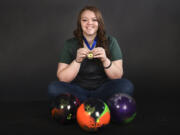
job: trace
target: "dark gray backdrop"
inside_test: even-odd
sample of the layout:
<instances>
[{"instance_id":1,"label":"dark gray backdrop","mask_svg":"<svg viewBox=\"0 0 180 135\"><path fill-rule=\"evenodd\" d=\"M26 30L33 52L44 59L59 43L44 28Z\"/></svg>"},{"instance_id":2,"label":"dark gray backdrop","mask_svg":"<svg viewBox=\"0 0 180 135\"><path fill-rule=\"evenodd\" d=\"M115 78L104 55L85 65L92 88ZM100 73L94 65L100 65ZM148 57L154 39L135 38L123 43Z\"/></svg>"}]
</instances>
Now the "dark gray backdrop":
<instances>
[{"instance_id":1,"label":"dark gray backdrop","mask_svg":"<svg viewBox=\"0 0 180 135\"><path fill-rule=\"evenodd\" d=\"M56 79L56 72L58 59L65 40L73 36L72 33L76 26L77 16L81 8L82 8L86 5L96 5L102 12L104 19L107 33L108 33L116 37L122 50L124 58L124 76L132 81L135 85L137 96L149 96L155 93L159 95L164 94L164 98L170 94L174 95L178 95L179 93L180 74L178 69L180 68L179 60L180 30L180 1L176 0L90 0L7 0L1 0L0 3L0 86L0 101L35 100L42 100L47 99L47 87L50 82Z\"/></svg>"}]
</instances>

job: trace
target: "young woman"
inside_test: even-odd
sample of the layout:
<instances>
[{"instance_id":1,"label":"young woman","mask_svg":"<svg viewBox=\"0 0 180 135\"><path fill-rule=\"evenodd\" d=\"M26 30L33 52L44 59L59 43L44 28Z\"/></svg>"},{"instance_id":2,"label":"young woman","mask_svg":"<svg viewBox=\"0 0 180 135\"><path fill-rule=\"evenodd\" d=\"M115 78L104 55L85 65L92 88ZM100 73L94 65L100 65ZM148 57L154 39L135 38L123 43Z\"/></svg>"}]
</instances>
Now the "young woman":
<instances>
[{"instance_id":1,"label":"young woman","mask_svg":"<svg viewBox=\"0 0 180 135\"><path fill-rule=\"evenodd\" d=\"M115 37L106 34L104 27L104 24L101 12L97 8L93 6L86 6L80 11L77 22L77 27L74 33L74 37L65 41L64 48L61 53L58 65L57 74L58 81L55 81L49 84L48 89L48 96L52 99L62 93L70 93L77 97L82 101L83 101L90 97L94 97L99 98L105 101L112 95L116 93L125 93L133 96L134 86L128 79L122 78L123 74L123 66L122 53Z\"/></svg>"}]
</instances>

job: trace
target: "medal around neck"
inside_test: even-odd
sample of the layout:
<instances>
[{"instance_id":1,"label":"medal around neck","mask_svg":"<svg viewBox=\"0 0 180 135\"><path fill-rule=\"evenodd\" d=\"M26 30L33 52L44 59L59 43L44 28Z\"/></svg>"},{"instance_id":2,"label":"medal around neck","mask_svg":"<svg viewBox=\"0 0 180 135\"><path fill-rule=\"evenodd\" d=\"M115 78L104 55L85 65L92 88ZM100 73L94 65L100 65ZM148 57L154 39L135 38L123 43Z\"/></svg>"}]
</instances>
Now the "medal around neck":
<instances>
[{"instance_id":1,"label":"medal around neck","mask_svg":"<svg viewBox=\"0 0 180 135\"><path fill-rule=\"evenodd\" d=\"M91 50L95 47L97 40L97 35L93 42L92 47L90 46L85 37L83 37L83 39L85 43L89 50ZM89 52L88 56L87 54L88 59L93 59L93 53L91 52Z\"/></svg>"},{"instance_id":2,"label":"medal around neck","mask_svg":"<svg viewBox=\"0 0 180 135\"><path fill-rule=\"evenodd\" d=\"M93 59L93 53L91 52L89 52L88 56L87 54L88 59Z\"/></svg>"}]
</instances>

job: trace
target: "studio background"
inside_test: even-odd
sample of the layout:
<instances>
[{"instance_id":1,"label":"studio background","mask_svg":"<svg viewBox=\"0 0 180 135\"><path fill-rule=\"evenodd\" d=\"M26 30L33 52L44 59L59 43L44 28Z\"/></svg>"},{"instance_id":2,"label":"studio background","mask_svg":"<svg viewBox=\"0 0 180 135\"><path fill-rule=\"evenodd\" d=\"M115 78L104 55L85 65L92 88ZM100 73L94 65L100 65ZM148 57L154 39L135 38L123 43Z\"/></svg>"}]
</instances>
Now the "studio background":
<instances>
[{"instance_id":1,"label":"studio background","mask_svg":"<svg viewBox=\"0 0 180 135\"><path fill-rule=\"evenodd\" d=\"M0 0L0 104L1 108L0 115L1 134L16 134L20 135L28 134L32 135L47 134L85 134L76 123L68 126L61 126L53 120L50 114L48 97L47 94L48 84L57 79L56 74L59 57L65 41L73 36L73 31L76 27L77 17L80 10L87 5L93 5L100 9L104 18L106 33L116 37L123 54L124 77L132 81L135 87L134 96L137 106L137 115L133 121L128 125L121 126L121 125L111 123L99 134L120 134L122 135L155 133L166 134L171 134L179 132L179 127L180 111L179 107L180 73L180 45L180 0Z\"/></svg>"},{"instance_id":2,"label":"studio background","mask_svg":"<svg viewBox=\"0 0 180 135\"><path fill-rule=\"evenodd\" d=\"M1 83L0 94L0 100L4 102L8 101L22 101L43 100L47 100L47 87L50 82L56 80L56 75L57 65L61 50L65 41L73 36L73 30L76 28L77 16L80 10L86 5L93 5L99 8L104 18L105 26L107 33L113 35L117 39L123 54L124 77L127 78L133 82L135 86L135 97L141 97L150 98L151 96L158 97L168 101L170 93L174 96L173 100L177 100L179 92L180 80L179 48L180 42L180 2L177 0L149 0L145 1L141 0L87 0L18 0L0 0L0 79Z\"/></svg>"}]
</instances>

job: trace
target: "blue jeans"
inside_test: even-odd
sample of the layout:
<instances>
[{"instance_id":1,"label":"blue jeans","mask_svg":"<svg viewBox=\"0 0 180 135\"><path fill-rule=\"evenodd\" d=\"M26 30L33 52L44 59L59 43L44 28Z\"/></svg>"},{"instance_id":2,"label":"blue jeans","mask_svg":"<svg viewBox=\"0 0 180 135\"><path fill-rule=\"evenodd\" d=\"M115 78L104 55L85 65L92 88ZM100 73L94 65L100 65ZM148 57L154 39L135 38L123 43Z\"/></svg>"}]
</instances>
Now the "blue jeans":
<instances>
[{"instance_id":1,"label":"blue jeans","mask_svg":"<svg viewBox=\"0 0 180 135\"><path fill-rule=\"evenodd\" d=\"M64 93L68 93L72 94L78 98L81 102L85 100L90 97L93 97L103 99L101 100L105 101L111 96L116 93L125 93L131 96L133 96L134 86L129 80L122 78L124 79L116 79L110 80L101 85L100 87L95 90L92 90L92 91L84 89L76 84L72 83L69 83L58 81L51 82L48 87L48 95L51 101L51 99L53 99L60 94Z\"/></svg>"}]
</instances>

